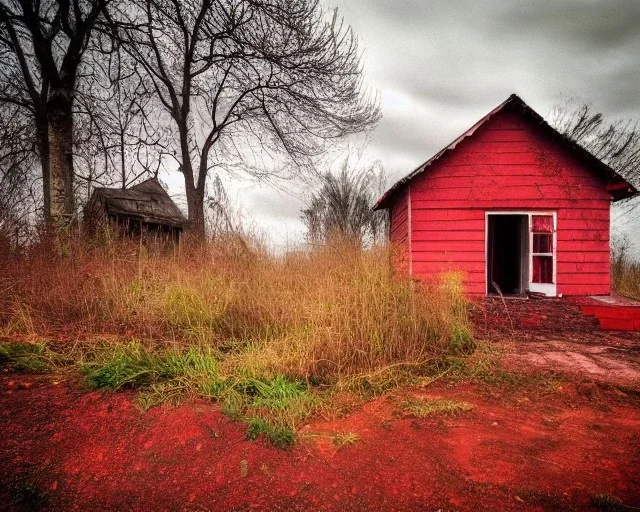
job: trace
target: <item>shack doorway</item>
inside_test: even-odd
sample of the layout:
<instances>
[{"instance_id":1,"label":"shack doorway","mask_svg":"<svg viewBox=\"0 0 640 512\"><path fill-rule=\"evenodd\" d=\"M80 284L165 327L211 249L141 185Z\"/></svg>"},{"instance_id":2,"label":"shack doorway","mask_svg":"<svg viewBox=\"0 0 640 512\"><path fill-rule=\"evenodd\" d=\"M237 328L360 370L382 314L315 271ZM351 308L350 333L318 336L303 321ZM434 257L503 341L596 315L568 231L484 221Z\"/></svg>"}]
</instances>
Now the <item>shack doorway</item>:
<instances>
[{"instance_id":1,"label":"shack doorway","mask_svg":"<svg viewBox=\"0 0 640 512\"><path fill-rule=\"evenodd\" d=\"M487 219L487 294L501 294L505 296L525 296L525 292L528 288L529 274L528 262L529 258L529 250L528 246L529 236L529 216L525 214L488 214Z\"/></svg>"}]
</instances>

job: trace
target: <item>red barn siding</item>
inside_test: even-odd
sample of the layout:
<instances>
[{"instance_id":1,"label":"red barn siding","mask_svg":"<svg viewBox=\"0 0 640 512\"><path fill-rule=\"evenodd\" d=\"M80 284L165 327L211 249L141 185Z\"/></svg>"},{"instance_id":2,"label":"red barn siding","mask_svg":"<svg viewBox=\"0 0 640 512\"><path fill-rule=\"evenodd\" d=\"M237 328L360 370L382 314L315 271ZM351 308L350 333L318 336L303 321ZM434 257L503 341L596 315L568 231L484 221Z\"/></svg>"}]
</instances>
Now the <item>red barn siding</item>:
<instances>
[{"instance_id":1,"label":"red barn siding","mask_svg":"<svg viewBox=\"0 0 640 512\"><path fill-rule=\"evenodd\" d=\"M611 197L606 191L606 185L570 153L560 148L531 122L513 112L502 111L489 120L473 135L436 161L411 181L411 224L410 243L413 275L427 279L438 273L457 269L464 271L467 291L473 294L486 294L485 259L485 211L544 211L557 212L557 294L606 294L610 292L609 236L609 213ZM391 239L406 245L407 218L406 195L393 205Z\"/></svg>"}]
</instances>

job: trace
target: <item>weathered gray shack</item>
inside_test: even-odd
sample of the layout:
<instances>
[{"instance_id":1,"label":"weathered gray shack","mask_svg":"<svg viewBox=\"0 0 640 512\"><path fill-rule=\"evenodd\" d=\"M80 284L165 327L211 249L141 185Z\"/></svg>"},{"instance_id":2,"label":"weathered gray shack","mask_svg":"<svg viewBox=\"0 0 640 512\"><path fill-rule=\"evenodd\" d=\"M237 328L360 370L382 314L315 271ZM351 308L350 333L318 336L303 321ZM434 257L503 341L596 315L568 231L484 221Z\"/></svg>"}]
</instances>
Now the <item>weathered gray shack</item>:
<instances>
[{"instance_id":1,"label":"weathered gray shack","mask_svg":"<svg viewBox=\"0 0 640 512\"><path fill-rule=\"evenodd\" d=\"M83 214L86 232L91 236L109 229L115 229L120 235L136 237L143 236L154 237L177 241L187 223L187 219L160 184L157 179L151 178L139 184L124 190L115 188L95 188Z\"/></svg>"}]
</instances>

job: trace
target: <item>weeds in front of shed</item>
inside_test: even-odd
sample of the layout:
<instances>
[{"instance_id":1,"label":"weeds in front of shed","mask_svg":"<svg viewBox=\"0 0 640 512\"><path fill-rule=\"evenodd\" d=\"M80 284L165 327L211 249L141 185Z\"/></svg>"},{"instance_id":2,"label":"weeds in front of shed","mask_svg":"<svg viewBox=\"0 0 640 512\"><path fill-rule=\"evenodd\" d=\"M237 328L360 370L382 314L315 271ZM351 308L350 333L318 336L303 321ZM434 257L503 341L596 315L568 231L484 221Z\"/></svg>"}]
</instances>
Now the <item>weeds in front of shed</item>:
<instances>
[{"instance_id":1,"label":"weeds in front of shed","mask_svg":"<svg viewBox=\"0 0 640 512\"><path fill-rule=\"evenodd\" d=\"M257 244L232 239L190 247L174 254L148 252L142 247L117 242L96 248L70 239L66 253L55 256L36 249L2 263L8 290L0 299L0 336L56 337L80 340L68 345L59 341L54 345L65 361L75 361L90 387L115 390L125 387L139 389L141 408L177 403L195 395L219 402L225 414L252 422L251 435L264 434L284 445L286 429L294 433L336 390L365 395L379 394L423 375L438 376L450 357L461 362L475 350L475 342L470 333L460 275L450 274L442 282L423 283L393 272L390 263L395 255L389 247L376 247L367 251L344 242L275 256ZM12 362L34 369L43 356L35 347L27 355L11 355Z\"/></svg>"}]
</instances>

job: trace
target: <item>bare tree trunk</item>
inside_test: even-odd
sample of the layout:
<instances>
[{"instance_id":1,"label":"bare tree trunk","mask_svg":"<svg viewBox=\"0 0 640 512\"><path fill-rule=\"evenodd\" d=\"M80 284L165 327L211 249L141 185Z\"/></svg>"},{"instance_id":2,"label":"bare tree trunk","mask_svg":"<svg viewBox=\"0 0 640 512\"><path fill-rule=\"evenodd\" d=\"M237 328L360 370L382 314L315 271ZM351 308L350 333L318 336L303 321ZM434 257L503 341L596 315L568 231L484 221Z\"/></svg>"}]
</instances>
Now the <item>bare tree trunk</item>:
<instances>
[{"instance_id":1,"label":"bare tree trunk","mask_svg":"<svg viewBox=\"0 0 640 512\"><path fill-rule=\"evenodd\" d=\"M45 228L47 231L51 226L50 176L49 165L49 152L48 123L45 115L35 117L36 131L36 139L42 175L43 209L43 213Z\"/></svg>"},{"instance_id":2,"label":"bare tree trunk","mask_svg":"<svg viewBox=\"0 0 640 512\"><path fill-rule=\"evenodd\" d=\"M75 203L73 183L74 179L73 162L73 132L72 91L59 89L51 92L47 108L48 128L49 160L50 195L51 222L55 229L69 227L75 217Z\"/></svg>"},{"instance_id":3,"label":"bare tree trunk","mask_svg":"<svg viewBox=\"0 0 640 512\"><path fill-rule=\"evenodd\" d=\"M181 169L184 176L185 188L188 211L188 231L195 239L204 240L205 234L204 209L204 199L205 185L204 181L200 179L196 182L194 174L194 167L189 149L189 137L187 117L188 115L188 99L185 99L186 103L183 107L183 111L182 115L176 118L179 129L181 160ZM204 162L200 161L200 167Z\"/></svg>"},{"instance_id":4,"label":"bare tree trunk","mask_svg":"<svg viewBox=\"0 0 640 512\"><path fill-rule=\"evenodd\" d=\"M196 239L204 239L205 235L204 206L204 187L194 184L192 165L190 161L184 163L185 187L188 209L189 231Z\"/></svg>"},{"instance_id":5,"label":"bare tree trunk","mask_svg":"<svg viewBox=\"0 0 640 512\"><path fill-rule=\"evenodd\" d=\"M189 227L189 231L199 239L204 239L205 235L204 204L204 191L194 188L191 194L187 194L188 211Z\"/></svg>"},{"instance_id":6,"label":"bare tree trunk","mask_svg":"<svg viewBox=\"0 0 640 512\"><path fill-rule=\"evenodd\" d=\"M126 190L126 177L127 179L125 156L125 133L124 128L120 125L119 143L120 147L120 158L121 172L122 190Z\"/></svg>"}]
</instances>

